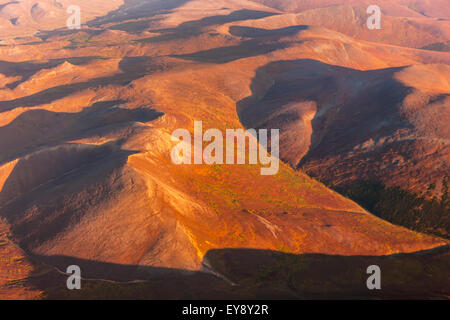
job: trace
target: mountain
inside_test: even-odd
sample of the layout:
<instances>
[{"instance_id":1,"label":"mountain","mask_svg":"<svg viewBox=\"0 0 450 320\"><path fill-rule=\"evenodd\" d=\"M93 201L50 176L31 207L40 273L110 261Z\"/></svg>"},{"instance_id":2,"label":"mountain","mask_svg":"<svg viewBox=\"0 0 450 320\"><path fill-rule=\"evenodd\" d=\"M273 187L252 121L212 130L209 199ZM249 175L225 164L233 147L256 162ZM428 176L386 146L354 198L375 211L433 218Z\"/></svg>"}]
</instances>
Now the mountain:
<instances>
[{"instance_id":1,"label":"mountain","mask_svg":"<svg viewBox=\"0 0 450 320\"><path fill-rule=\"evenodd\" d=\"M423 194L431 183L440 184L443 176L448 172L449 137L448 122L450 68L445 64L430 64L362 71L330 65L307 59L276 62L259 71L265 77L272 72L273 84L262 94L263 98L244 108L240 115L247 127L282 128L282 157L294 167L300 164L309 173L336 184L344 184L357 179L379 179L384 183L396 185Z\"/></svg>"},{"instance_id":2,"label":"mountain","mask_svg":"<svg viewBox=\"0 0 450 320\"><path fill-rule=\"evenodd\" d=\"M4 231L3 253L18 252L24 257L13 262L16 267L30 266L29 272L15 278L23 287L14 287L11 281L0 282L0 293L11 296L59 298L66 297L63 272L68 265L80 265L84 277L96 282L80 294L88 296L120 289L120 282L143 281L151 292L169 279L163 297L178 298L177 282L192 290L204 297L210 294L255 297L254 287L245 287L245 272L240 268L234 269L227 252L231 250L244 267L261 259L272 265L274 255L288 262L315 254L321 257L339 256L339 265L356 267L359 263L403 253L407 262L427 264L416 252L425 250L436 257L435 272L423 286L414 289L414 296L448 295L441 287L446 251L447 240L413 231L378 218L366 209L310 176L333 182L333 187L370 176L415 192L424 191L432 181L441 181L448 167L448 53L397 46L354 38L329 26L306 25L296 20L308 7L283 8L277 2L233 1L150 1L130 0L123 3L97 1L86 16L81 30L69 30L52 22L22 38L11 38L21 27L28 32L36 27L9 26L0 37L7 40L0 48L0 209ZM174 165L170 154L177 143L171 136L176 129L187 129L192 135L195 121L202 121L203 129L280 128L280 166L277 174L263 177L259 165ZM25 1L0 8L18 8L14 15L27 21L31 2ZM52 7L59 22L67 3L47 2L38 5L47 13ZM413 47L443 40L445 35L413 41ZM267 296L287 295L277 291L275 283L265 282ZM243 280L244 292L230 292L229 284ZM431 20L413 10L410 19L425 19L422 25L427 27ZM355 286L341 292L347 296L361 294ZM341 284L329 290L330 296L337 295L343 288ZM292 264L279 266L291 275ZM392 295L399 296L393 275ZM36 19L44 14L34 9ZM256 271L257 280L265 271Z\"/></svg>"},{"instance_id":3,"label":"mountain","mask_svg":"<svg viewBox=\"0 0 450 320\"><path fill-rule=\"evenodd\" d=\"M374 12L367 13L369 7L374 5L373 1L365 0L357 0L345 1L339 0L299 1L279 1L263 0L258 2L280 10L285 14L282 19L275 17L267 19L277 23L279 27L289 24L302 24L323 27L343 33L361 40L385 43L394 45L418 48L448 40L450 33L450 23L447 19L450 15L446 1L411 1L407 0L379 1L375 4L380 8L381 14L380 18L381 28L374 30L367 28L367 20ZM266 22L258 21L259 25L263 27Z\"/></svg>"},{"instance_id":4,"label":"mountain","mask_svg":"<svg viewBox=\"0 0 450 320\"><path fill-rule=\"evenodd\" d=\"M450 13L450 9L444 4L446 4L445 0L437 0L433 1L427 0L396 0L392 1L384 0L380 0L376 4L383 8L383 11L392 16L402 16L406 17L413 16L421 16L446 19ZM263 4L269 7L274 8L283 12L292 13L298 13L304 11L313 9L331 7L346 4L353 6L365 6L366 8L373 3L367 0L293 0L289 1L279 0L251 0L254 2Z\"/></svg>"},{"instance_id":5,"label":"mountain","mask_svg":"<svg viewBox=\"0 0 450 320\"><path fill-rule=\"evenodd\" d=\"M4 41L10 41L16 38L32 38L34 34L41 30L47 30L61 28L66 28L67 21L74 11L67 12L71 5L75 5L72 1L62 0L45 0L41 1L27 0L0 0L0 39ZM113 9L119 7L123 4L123 0L112 0L107 2L101 1L92 1L80 0L75 4L80 8L81 16L81 22L84 23L97 17L102 16Z\"/></svg>"}]
</instances>

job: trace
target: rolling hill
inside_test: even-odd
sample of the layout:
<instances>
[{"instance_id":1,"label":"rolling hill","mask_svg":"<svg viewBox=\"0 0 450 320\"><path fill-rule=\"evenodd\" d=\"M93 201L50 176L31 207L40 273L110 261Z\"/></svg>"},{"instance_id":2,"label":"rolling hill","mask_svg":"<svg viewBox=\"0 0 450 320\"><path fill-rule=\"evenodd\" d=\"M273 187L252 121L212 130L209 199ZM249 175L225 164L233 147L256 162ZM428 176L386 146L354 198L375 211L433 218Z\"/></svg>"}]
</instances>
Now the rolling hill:
<instances>
[{"instance_id":1,"label":"rolling hill","mask_svg":"<svg viewBox=\"0 0 450 320\"><path fill-rule=\"evenodd\" d=\"M271 1L150 1L130 0L123 3L100 1L86 13L81 30L68 30L61 26L66 2L46 2L33 10L33 1L4 4L0 9L1 17L18 17L17 23L0 32L2 38L0 71L0 215L8 243L0 243L1 253L18 252L25 258L9 260L19 268L24 263L32 269L18 277L0 283L0 294L30 298L77 298L65 293L64 267L77 263L92 284L78 294L88 297L112 297L115 289L125 297L136 297L142 288L150 298L189 296L191 283L192 295L206 296L259 297L253 281L263 281L266 296L303 298L300 284L278 290L277 285L286 281L283 277L268 281L267 268L290 274L311 255L311 268L335 255L337 265L359 272L358 264L384 260L386 256L401 254L400 263L427 265L426 259L415 252L432 250L434 272L423 285L414 288L412 296L448 296L443 279L446 253L447 240L389 223L310 176L325 180L336 186L368 177L415 192L424 192L432 182L438 183L437 194L448 169L449 53L415 48L448 39L448 22L439 20L435 6L418 1L389 4L391 27L386 34L402 25L415 36L391 35L385 39L367 37L358 25L347 30L347 22L325 18L340 11L345 14L359 12L358 6L335 6L337 1L291 3ZM280 128L280 171L274 176L261 176L259 165L176 165L171 161L172 131L183 127L193 133L194 121L202 121L205 129ZM321 296L364 296L355 281L348 287L336 280ZM230 261L229 249L244 267L262 259L269 266L250 277ZM56 20L38 28L30 21L53 12ZM392 290L385 295L399 297L403 293L392 274ZM138 281L136 291L121 288L121 282ZM155 290L163 281L168 284L159 297ZM240 283L237 291L230 290L230 283ZM315 285L305 291L316 297ZM186 290L182 295L176 287L180 282ZM422 275L413 273L407 276L418 280ZM305 267L318 280L321 275ZM17 38L19 32L30 34Z\"/></svg>"}]
</instances>

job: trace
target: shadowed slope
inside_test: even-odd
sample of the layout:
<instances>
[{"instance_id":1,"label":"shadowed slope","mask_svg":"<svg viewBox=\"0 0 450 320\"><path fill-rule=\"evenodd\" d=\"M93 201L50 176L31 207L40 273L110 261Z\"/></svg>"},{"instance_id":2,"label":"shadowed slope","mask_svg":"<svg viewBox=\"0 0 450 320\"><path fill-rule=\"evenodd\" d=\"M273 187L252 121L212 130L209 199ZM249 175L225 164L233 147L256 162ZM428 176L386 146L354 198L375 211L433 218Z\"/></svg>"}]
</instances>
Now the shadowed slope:
<instances>
[{"instance_id":1,"label":"shadowed slope","mask_svg":"<svg viewBox=\"0 0 450 320\"><path fill-rule=\"evenodd\" d=\"M162 29L158 30L153 30L151 31L163 34L163 35L139 40L139 42L146 43L157 43L165 41L173 41L201 35L204 28L211 26L244 20L255 20L266 17L275 15L275 13L250 10L241 10L232 12L228 15L220 15L211 17L207 17L196 21L190 21L182 23L175 28Z\"/></svg>"},{"instance_id":2,"label":"shadowed slope","mask_svg":"<svg viewBox=\"0 0 450 320\"><path fill-rule=\"evenodd\" d=\"M40 267L40 274L32 275L25 283L42 291L47 299L280 299L447 299L450 293L448 290L449 280L446 274L449 267L449 248L443 247L432 251L379 257L361 256L344 257L312 254L294 255L275 251L243 249L229 249L211 250L206 254L203 263L206 272L187 272L182 270L110 264L59 256L39 257L44 261L51 261L62 270L68 265L73 264L80 265L82 272L82 289L70 291L65 288L66 276L47 266ZM369 265L379 265L382 273L381 280L382 290L368 290L366 284L368 276L366 270ZM106 274L116 281L108 281L102 277ZM209 272L211 267L220 277L215 276Z\"/></svg>"},{"instance_id":3,"label":"shadowed slope","mask_svg":"<svg viewBox=\"0 0 450 320\"><path fill-rule=\"evenodd\" d=\"M4 150L0 157L0 163L3 164L8 161L15 159L43 147L56 145L68 141L85 138L101 134L106 136L110 133L137 121L143 122L147 122L156 118L162 114L147 108L127 110L119 107L123 101L110 101L97 103L90 107L85 108L81 113L58 113L42 110L34 110L26 112L21 115L9 124L0 128L0 149Z\"/></svg>"},{"instance_id":4,"label":"shadowed slope","mask_svg":"<svg viewBox=\"0 0 450 320\"><path fill-rule=\"evenodd\" d=\"M40 0L42 1L26 0L16 1L2 0L0 3L0 25L1 29L0 34L1 39L11 39L19 37L32 38L37 31L61 28L66 28L66 21L70 16L67 12L67 8L75 3L69 0L60 0L56 1L50 0ZM80 7L82 13L81 17L82 23L100 16L107 14L108 12L117 8L123 3L123 0L95 1L80 0L75 4Z\"/></svg>"},{"instance_id":5,"label":"shadowed slope","mask_svg":"<svg viewBox=\"0 0 450 320\"><path fill-rule=\"evenodd\" d=\"M448 40L450 33L450 27L448 7L444 0L433 1L383 0L374 3L369 0L333 0L309 1L295 0L291 1L267 0L256 1L286 12L285 14L255 22L254 27L260 27L271 25L282 27L294 24L303 24L328 28L362 40L419 48L434 43ZM378 5L381 10L381 30L369 30L366 24L370 15L366 10L372 5Z\"/></svg>"},{"instance_id":6,"label":"shadowed slope","mask_svg":"<svg viewBox=\"0 0 450 320\"><path fill-rule=\"evenodd\" d=\"M97 18L87 23L90 26L98 26L109 23L115 22L119 22L125 20L136 19L145 17L146 18L171 10L180 6L189 1L190 0L155 0L151 1L141 0L124 0L124 4L116 10L110 12L105 16Z\"/></svg>"},{"instance_id":7,"label":"shadowed slope","mask_svg":"<svg viewBox=\"0 0 450 320\"><path fill-rule=\"evenodd\" d=\"M382 7L384 11L393 16L426 16L438 18L446 18L450 15L450 10L446 4L445 0L436 0L432 1L426 0L379 0L377 4ZM282 0L251 0L258 3L262 3L268 6L287 12L300 12L317 8L330 7L343 4L347 4L355 6L361 5L367 7L373 3L368 0L292 0L288 1Z\"/></svg>"},{"instance_id":8,"label":"shadowed slope","mask_svg":"<svg viewBox=\"0 0 450 320\"><path fill-rule=\"evenodd\" d=\"M447 65L429 65L368 71L361 71L329 65L311 60L273 62L258 71L253 83L253 96L241 101L237 108L242 122L247 128L281 128L281 157L294 167L298 167L339 190L379 216L391 221L414 229L448 237L449 228L448 187L445 181L450 174L448 161L450 132L448 128L449 97L448 82L450 75ZM272 83L264 92L258 88L261 79ZM428 201L436 195L436 200Z\"/></svg>"},{"instance_id":9,"label":"shadowed slope","mask_svg":"<svg viewBox=\"0 0 450 320\"><path fill-rule=\"evenodd\" d=\"M19 107L31 107L50 103L68 96L75 93L88 89L101 87L107 85L120 85L124 86L139 78L164 69L158 62L153 63L153 59L150 57L124 57L119 64L119 68L121 72L110 76L94 78L87 81L78 82L52 87L33 94L12 100L0 101L0 113L12 110Z\"/></svg>"},{"instance_id":10,"label":"shadowed slope","mask_svg":"<svg viewBox=\"0 0 450 320\"><path fill-rule=\"evenodd\" d=\"M444 240L410 231L378 219L353 202L282 162L275 176L261 176L260 165L174 165L170 153L176 143L170 137L174 130L184 128L192 132L193 122L201 120L205 129L242 128L235 105L254 93L266 110L251 117L270 116L277 111L264 100L265 93L271 102L302 98L295 85L313 79L306 92L311 99L322 90L333 92L334 96L323 93L323 99L359 102L355 87L370 99L382 93L386 103L401 101L411 71L420 89L428 82L429 68L409 70L405 80L404 65L449 59L445 53L408 49L359 41L329 30L299 25L292 21L280 26L270 19L285 19L286 15L273 15L274 11L244 0L216 1L193 0L188 2L130 2L95 26L86 26L81 30L48 32L45 43L21 45L26 39L9 42L0 49L4 61L15 61L24 65L6 63L6 74L0 76L0 83L7 85L22 80L12 91L6 88L0 106L3 141L0 137L0 215L9 221L12 238L31 256L62 268L71 261L82 264L96 276L115 277L114 273L130 272L135 277L134 269L153 271L160 291L165 279L160 269L176 269L182 273L159 297L173 297L178 282L186 292L175 292L175 296L209 294L209 288L188 291L191 278L183 278L187 271L204 270L208 251L227 248L246 248L286 252L294 255L310 253L375 256L434 248L446 244ZM303 117L314 119L313 104L295 106L278 116L277 125L300 123ZM97 61L75 68L67 63L54 65L46 60L93 56L105 57L105 68L91 68ZM194 273L194 285L209 283L213 276ZM217 297L227 290L227 282L215 278L210 284L218 286ZM138 26L139 32L104 29L128 22L127 28ZM283 289L267 291L275 296L300 296ZM305 72L298 70L295 60L316 59L321 63L307 60ZM386 95L385 78L399 92ZM141 29L143 19L152 20L148 29ZM414 109L417 99L413 97L409 106ZM157 296L153 286L148 296ZM36 70L49 62L48 69ZM29 62L31 56L41 62ZM277 85L280 73L282 86ZM264 28L254 28L261 22ZM249 105L239 108L239 113Z\"/></svg>"}]
</instances>

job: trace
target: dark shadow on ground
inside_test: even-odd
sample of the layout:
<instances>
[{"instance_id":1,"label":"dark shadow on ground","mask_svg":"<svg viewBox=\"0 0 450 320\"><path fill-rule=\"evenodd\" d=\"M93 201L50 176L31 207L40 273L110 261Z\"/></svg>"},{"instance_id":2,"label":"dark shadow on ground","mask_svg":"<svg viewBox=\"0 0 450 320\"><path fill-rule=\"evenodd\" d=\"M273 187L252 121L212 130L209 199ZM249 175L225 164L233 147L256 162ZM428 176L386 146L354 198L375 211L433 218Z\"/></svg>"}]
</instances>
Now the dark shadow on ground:
<instances>
[{"instance_id":1,"label":"dark shadow on ground","mask_svg":"<svg viewBox=\"0 0 450 320\"><path fill-rule=\"evenodd\" d=\"M172 56L179 58L192 61L204 63L209 63L222 64L245 58L253 57L289 47L289 44L272 42L273 43L263 43L257 40L249 40L243 42L239 45L226 47L222 47L198 52L190 54L178 55Z\"/></svg>"},{"instance_id":2,"label":"dark shadow on ground","mask_svg":"<svg viewBox=\"0 0 450 320\"><path fill-rule=\"evenodd\" d=\"M308 26L299 25L297 26L292 26L284 28L276 29L263 29L251 27L239 26L232 26L228 29L231 35L247 38L264 38L275 37L279 38L280 37L291 36L296 34L300 31L307 30Z\"/></svg>"},{"instance_id":3,"label":"dark shadow on ground","mask_svg":"<svg viewBox=\"0 0 450 320\"><path fill-rule=\"evenodd\" d=\"M0 5L0 10L1 10L7 6L11 4L17 4L21 2L17 1L7 1L9 2Z\"/></svg>"},{"instance_id":4,"label":"dark shadow on ground","mask_svg":"<svg viewBox=\"0 0 450 320\"><path fill-rule=\"evenodd\" d=\"M162 18L156 17L153 18L143 19L136 21L130 21L113 25L113 26L108 27L105 29L114 30L118 30L123 31L134 34L138 34L143 31L149 29L152 23L155 22L162 20Z\"/></svg>"},{"instance_id":5,"label":"dark shadow on ground","mask_svg":"<svg viewBox=\"0 0 450 320\"><path fill-rule=\"evenodd\" d=\"M16 62L12 62L0 60L0 73L8 77L13 77L20 76L21 79L11 83L7 84L5 87L9 89L13 89L17 87L20 83L24 82L32 76L38 72L44 69L50 69L55 67L67 61L68 62L74 65L85 65L96 59L104 59L100 57L89 56L91 57L80 57L57 59L51 59L47 61L34 61Z\"/></svg>"},{"instance_id":6,"label":"dark shadow on ground","mask_svg":"<svg viewBox=\"0 0 450 320\"><path fill-rule=\"evenodd\" d=\"M35 265L35 271L31 277L25 280L26 284L41 290L45 299L149 299L153 300L168 299L243 299L249 296L238 291L227 281L207 272L198 272L176 269L105 263L62 256L51 257L34 257ZM68 275L63 274L69 265L77 265L81 267L82 290L68 290L66 284ZM52 266L44 265L41 261L57 266L58 271Z\"/></svg>"},{"instance_id":7,"label":"dark shadow on ground","mask_svg":"<svg viewBox=\"0 0 450 320\"><path fill-rule=\"evenodd\" d=\"M330 65L312 59L300 59L302 60L272 62L265 66L258 69L251 85L253 95L238 102L237 110L241 123L248 128L252 128L258 124L262 127L283 129L283 124L290 119L273 118L269 121L263 120L270 118L274 112L278 112L289 103L303 101L315 101L318 106L317 114L312 121L313 131L313 145L310 152L322 150L321 143L326 144L326 152L341 149L343 142L352 141L366 141L368 136L373 136L373 132L378 130L377 122L393 120L403 123L404 119L390 119L398 109L390 106L397 105L410 92L410 88L405 87L391 76L403 68L394 68L370 71L361 71L343 67ZM359 86L357 95L350 93L346 108L337 108L343 106L327 106L322 96L326 92L325 100L334 94L338 93L340 82L353 82L355 86ZM269 76L274 82L261 94L261 79ZM322 116L327 110L334 116L335 122L326 122L327 118ZM320 135L323 127L329 128L324 136ZM330 145L334 146L330 151Z\"/></svg>"},{"instance_id":8,"label":"dark shadow on ground","mask_svg":"<svg viewBox=\"0 0 450 320\"><path fill-rule=\"evenodd\" d=\"M177 27L173 28L154 30L151 32L157 32L163 35L139 40L137 42L148 43L157 43L194 37L202 34L202 29L210 26L226 24L227 23L245 20L255 20L275 15L275 13L259 11L249 10L244 9L244 10L235 11L227 15L219 15L200 19L200 20L184 22Z\"/></svg>"},{"instance_id":9,"label":"dark shadow on ground","mask_svg":"<svg viewBox=\"0 0 450 320\"><path fill-rule=\"evenodd\" d=\"M89 34L91 36L97 35L104 31L101 29L103 25L112 23L121 22L134 19L147 18L151 18L159 14L169 13L172 10L186 3L189 0L125 0L123 5L116 10L110 12L104 16L96 18L86 23L87 28L83 27L82 29L68 29L67 27L51 30L44 30L40 31L35 35L45 42L50 38L56 36L65 36L82 32ZM92 28L99 28L97 29L90 29Z\"/></svg>"},{"instance_id":10,"label":"dark shadow on ground","mask_svg":"<svg viewBox=\"0 0 450 320\"><path fill-rule=\"evenodd\" d=\"M49 38L56 37L61 37L78 34L79 33L84 33L90 36L93 36L98 35L103 32L103 30L97 29L90 29L86 28L76 29L69 29L66 27L62 27L64 28L56 29L52 30L40 31L35 34L35 36L41 39L43 43L48 42ZM33 43L26 43L23 45L28 45ZM39 45L39 42L35 43Z\"/></svg>"},{"instance_id":11,"label":"dark shadow on ground","mask_svg":"<svg viewBox=\"0 0 450 320\"><path fill-rule=\"evenodd\" d=\"M62 231L79 222L88 214L90 209L100 205L122 189L124 184L121 180L128 157L138 152L131 150L121 150L121 141L117 141L98 146L90 146L75 144L63 144L53 149L47 149L43 152L39 152L19 161L5 183L0 194L0 216L8 221L15 241L26 251L53 239Z\"/></svg>"},{"instance_id":12,"label":"dark shadow on ground","mask_svg":"<svg viewBox=\"0 0 450 320\"><path fill-rule=\"evenodd\" d=\"M434 43L423 47L420 49L427 50L444 52L450 52L450 41L448 41L444 42Z\"/></svg>"},{"instance_id":13,"label":"dark shadow on ground","mask_svg":"<svg viewBox=\"0 0 450 320\"><path fill-rule=\"evenodd\" d=\"M26 282L43 291L48 299L444 299L448 298L450 285L449 275L450 263L448 247L441 247L430 251L386 256L334 256L318 254L306 254L298 255L266 250L244 249L220 249L208 251L204 259L223 278L202 272L190 272L183 270L114 264L83 260L70 257L34 257L38 260L56 266L63 272L70 265L77 265L81 267L83 278L111 279L117 281L146 280L146 282L121 284L102 281L86 280L82 281L82 289L70 291L66 287L67 275L59 274L55 269L40 265L36 269L35 274ZM370 265L378 265L381 269L381 290L368 290L366 283L368 278L367 269Z\"/></svg>"},{"instance_id":14,"label":"dark shadow on ground","mask_svg":"<svg viewBox=\"0 0 450 320\"><path fill-rule=\"evenodd\" d=\"M385 181L381 167L396 165L389 160L390 154L399 154L407 160L411 158L410 152L408 139L385 143L375 148L359 148L367 141L389 140L399 136L399 130L406 132L414 128L400 109L404 100L413 90L395 79L395 73L403 69L402 67L377 70L362 71L331 65L308 59L302 60L273 62L257 70L256 74L251 85L252 95L238 102L237 111L241 122L246 128L265 129L281 129L280 142L281 158L286 161L294 158L290 163L313 177L318 178L328 186L356 202L370 212L390 222L416 231L428 233L448 238L449 220L449 205L439 199L430 201L399 188L388 188L377 181ZM290 107L306 100L316 104L314 116L311 122L312 132L304 123L299 111ZM357 176L356 168L360 168L364 175ZM293 156L302 157L298 164ZM305 140L304 144L300 145L301 138ZM335 161L326 161L331 158Z\"/></svg>"},{"instance_id":15,"label":"dark shadow on ground","mask_svg":"<svg viewBox=\"0 0 450 320\"><path fill-rule=\"evenodd\" d=\"M89 107L84 108L82 112L74 113L55 112L44 110L30 110L20 115L9 124L0 128L0 165L30 153L43 147L47 147L61 144L68 141L97 136L106 136L110 133L130 125L130 123L137 122L149 122L159 117L163 114L147 107L132 109L126 109L120 106L124 101L116 100L118 101L106 101L96 103Z\"/></svg>"},{"instance_id":16,"label":"dark shadow on ground","mask_svg":"<svg viewBox=\"0 0 450 320\"><path fill-rule=\"evenodd\" d=\"M106 16L100 17L88 22L87 25L91 27L98 27L105 24L124 21L127 20L143 18L148 18L156 15L170 12L172 10L185 4L188 0L154 0L150 1L146 0L125 0L123 5L116 10L109 12Z\"/></svg>"},{"instance_id":17,"label":"dark shadow on ground","mask_svg":"<svg viewBox=\"0 0 450 320\"><path fill-rule=\"evenodd\" d=\"M442 197L428 197L424 195L421 196L398 187L389 187L378 181L355 181L347 185L336 187L333 188L346 197L351 199L373 214L381 218L394 224L403 226L414 231L430 234L449 239L450 237L450 202L448 190L448 182L450 177L448 176L443 178L443 183L444 189Z\"/></svg>"},{"instance_id":18,"label":"dark shadow on ground","mask_svg":"<svg viewBox=\"0 0 450 320\"><path fill-rule=\"evenodd\" d=\"M271 30L247 27L233 26L230 29L230 34L243 38L243 42L238 45L233 46L216 48L183 55L175 55L174 57L192 61L208 63L214 63L219 64L231 62L240 59L266 54L277 50L281 50L287 48L292 45L289 41L283 42L279 41L281 37L287 37L292 36L303 30L307 30L307 26L297 26Z\"/></svg>"},{"instance_id":19,"label":"dark shadow on ground","mask_svg":"<svg viewBox=\"0 0 450 320\"><path fill-rule=\"evenodd\" d=\"M0 128L0 164L20 158L18 162L14 164L1 189L0 196L0 215L8 221L14 236L19 245L26 250L51 239L70 225L75 224L94 207L106 201L115 194L119 194L125 188L135 192L146 190L144 183L127 170L126 165L129 156L139 151L122 148L126 139L145 127L134 125L138 122L146 123L156 119L163 114L148 107L129 109L124 108L121 101L106 101L99 102L76 113L60 113L43 110L33 110L25 112L8 125ZM95 145L69 142L77 139L103 137L108 139L103 144Z\"/></svg>"},{"instance_id":20,"label":"dark shadow on ground","mask_svg":"<svg viewBox=\"0 0 450 320\"><path fill-rule=\"evenodd\" d=\"M353 151L354 147L367 141L393 135L399 128L409 129L413 127L406 118L401 116L399 109L403 100L412 90L395 79L394 74L402 69L402 67L377 70L361 71L343 67L330 65L312 59L300 59L302 60L272 62L258 69L251 85L252 95L237 103L237 112L241 122L246 128L265 129L279 128L282 135L292 129L292 124L299 120L299 114L286 107L293 103L311 102L316 104L315 115L311 121L312 133L306 132L307 126L296 126L297 134L288 136L288 139L297 138L308 138L308 150L297 150L298 153L307 152L297 165L301 167L306 161L325 159L331 155L341 154ZM286 160L283 150L288 150L293 141L287 140L281 140L281 159ZM347 91L345 99L332 100L332 96L343 96L342 90ZM262 86L262 79L266 79L266 84Z\"/></svg>"},{"instance_id":21,"label":"dark shadow on ground","mask_svg":"<svg viewBox=\"0 0 450 320\"><path fill-rule=\"evenodd\" d=\"M119 68L123 72L112 76L96 78L83 82L57 86L39 92L31 95L7 101L0 101L0 113L3 112L12 110L18 107L31 107L44 104L47 104L80 91L110 85L126 85L139 78L162 70L164 67L156 62L158 58L146 57L124 57L119 64Z\"/></svg>"}]
</instances>

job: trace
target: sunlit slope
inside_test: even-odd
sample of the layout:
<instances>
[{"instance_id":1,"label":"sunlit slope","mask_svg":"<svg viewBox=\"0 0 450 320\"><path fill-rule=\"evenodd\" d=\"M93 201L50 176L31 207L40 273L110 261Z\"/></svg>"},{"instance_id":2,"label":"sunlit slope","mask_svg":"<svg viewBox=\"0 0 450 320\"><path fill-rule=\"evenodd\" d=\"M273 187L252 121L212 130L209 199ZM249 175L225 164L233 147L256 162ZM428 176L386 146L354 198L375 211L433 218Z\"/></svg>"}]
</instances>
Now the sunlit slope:
<instances>
[{"instance_id":1,"label":"sunlit slope","mask_svg":"<svg viewBox=\"0 0 450 320\"><path fill-rule=\"evenodd\" d=\"M272 23L276 23L281 26L291 23L319 26L341 32L361 40L371 41L418 48L435 43L444 42L449 39L450 29L448 4L444 1L376 1L378 2L357 0L351 1L328 0L318 1L280 1L265 0L256 2L262 3L287 13L278 17L266 18ZM381 10L381 30L372 30L367 27L367 21L373 12L367 13L367 9L373 5L377 5Z\"/></svg>"},{"instance_id":2,"label":"sunlit slope","mask_svg":"<svg viewBox=\"0 0 450 320\"><path fill-rule=\"evenodd\" d=\"M106 29L120 23L106 17L104 31L92 34L92 27L69 34L55 33L39 44L25 44L0 47L4 61L0 69L2 85L0 143L0 215L7 220L14 238L27 253L51 264L62 256L68 263L74 258L119 264L200 270L207 250L225 248L268 249L293 253L322 253L344 255L379 255L428 249L444 244L442 240L412 232L376 218L354 203L287 165L292 163L285 156L276 176L261 176L259 166L253 165L174 165L169 157L172 147L171 134L177 128L192 130L194 121L203 121L204 128L228 129L261 124L249 122L241 114L253 104L263 106L278 75L290 79L283 72L302 61L310 63L294 75L304 80L322 70L347 70L347 74L383 73L375 70L434 61L445 63L449 55L358 41L330 30L293 25L278 30L273 24L261 29L252 28L252 23L274 13L255 11L218 14L213 20L201 18L192 25L161 31L143 29L137 34L123 27ZM164 17L167 21L183 21L196 11L187 4ZM310 118L314 112L293 107L296 119ZM301 88L285 86L283 96L303 94ZM297 135L294 146L303 145L303 136L292 128L291 132ZM307 89L311 100L315 89L312 82ZM341 95L352 95L351 87ZM286 151L286 144L282 143L282 156ZM285 122L277 123L283 131Z\"/></svg>"},{"instance_id":3,"label":"sunlit slope","mask_svg":"<svg viewBox=\"0 0 450 320\"><path fill-rule=\"evenodd\" d=\"M448 18L450 11L445 0L379 0L376 4L383 8L383 11L392 16L403 16L405 17L424 16L436 18ZM365 6L366 8L374 3L367 0L292 0L288 1L282 0L251 0L255 2L263 4L267 6L275 8L281 11L294 13L312 9L328 7L346 4L353 6Z\"/></svg>"},{"instance_id":4,"label":"sunlit slope","mask_svg":"<svg viewBox=\"0 0 450 320\"><path fill-rule=\"evenodd\" d=\"M423 194L432 183L440 186L442 178L448 173L449 135L449 75L448 65L424 65L362 72L352 69L333 66L305 59L295 61L274 63L259 71L261 77L273 76L273 85L265 91L262 99L242 109L241 118L250 127L282 127L282 157L294 167L300 164L307 172L338 185L357 180L380 180L389 185L395 185Z\"/></svg>"},{"instance_id":5,"label":"sunlit slope","mask_svg":"<svg viewBox=\"0 0 450 320\"><path fill-rule=\"evenodd\" d=\"M7 40L17 37L31 38L34 34L40 30L46 30L62 28L66 27L67 21L74 12L73 11L67 12L69 7L75 5L79 7L81 11L81 24L93 19L98 16L102 16L124 4L123 0L97 1L90 1L82 0L75 3L73 1L63 0L54 1L52 0L36 1L32 0L24 0L16 1L2 0L0 3L0 39Z\"/></svg>"}]
</instances>

